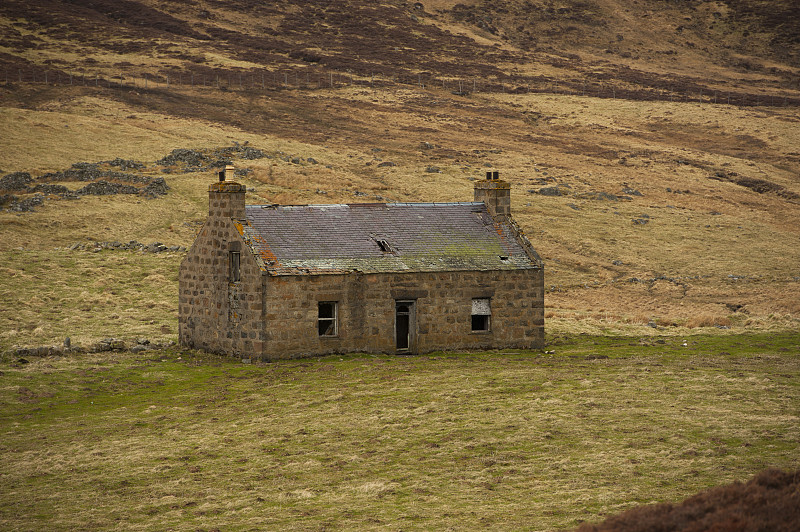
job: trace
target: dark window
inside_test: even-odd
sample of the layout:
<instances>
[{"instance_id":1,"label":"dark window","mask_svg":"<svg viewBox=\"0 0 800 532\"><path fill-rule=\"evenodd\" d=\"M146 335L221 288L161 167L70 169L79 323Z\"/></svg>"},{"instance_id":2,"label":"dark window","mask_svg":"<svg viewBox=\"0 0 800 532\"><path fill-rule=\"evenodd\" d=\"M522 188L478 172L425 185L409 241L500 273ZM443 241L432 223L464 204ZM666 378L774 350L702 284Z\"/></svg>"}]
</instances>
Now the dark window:
<instances>
[{"instance_id":1,"label":"dark window","mask_svg":"<svg viewBox=\"0 0 800 532\"><path fill-rule=\"evenodd\" d=\"M337 321L337 302L318 302L318 330L319 336L337 336L338 332Z\"/></svg>"},{"instance_id":2,"label":"dark window","mask_svg":"<svg viewBox=\"0 0 800 532\"><path fill-rule=\"evenodd\" d=\"M240 282L240 252L236 251L229 251L229 267L230 265L229 278L230 282Z\"/></svg>"},{"instance_id":3,"label":"dark window","mask_svg":"<svg viewBox=\"0 0 800 532\"><path fill-rule=\"evenodd\" d=\"M471 323L473 332L489 331L490 329L491 315L490 298L476 298L472 300L472 308Z\"/></svg>"}]
</instances>

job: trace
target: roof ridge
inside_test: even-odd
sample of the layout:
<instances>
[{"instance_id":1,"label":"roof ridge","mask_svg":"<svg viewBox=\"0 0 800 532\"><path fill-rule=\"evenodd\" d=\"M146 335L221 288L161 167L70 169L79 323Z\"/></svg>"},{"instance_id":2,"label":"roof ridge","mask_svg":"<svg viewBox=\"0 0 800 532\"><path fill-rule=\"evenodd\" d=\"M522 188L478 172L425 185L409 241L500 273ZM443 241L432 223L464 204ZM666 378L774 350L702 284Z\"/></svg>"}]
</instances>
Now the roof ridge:
<instances>
[{"instance_id":1,"label":"roof ridge","mask_svg":"<svg viewBox=\"0 0 800 532\"><path fill-rule=\"evenodd\" d=\"M291 204L287 205L279 204L256 204L246 205L246 208L255 209L264 209L268 208L272 209L287 208L321 208L344 207L373 207L382 206L391 207L438 206L472 206L483 205L483 202L478 202L473 201L469 202L392 202L382 203L378 202L366 203L350 203L328 204Z\"/></svg>"}]
</instances>

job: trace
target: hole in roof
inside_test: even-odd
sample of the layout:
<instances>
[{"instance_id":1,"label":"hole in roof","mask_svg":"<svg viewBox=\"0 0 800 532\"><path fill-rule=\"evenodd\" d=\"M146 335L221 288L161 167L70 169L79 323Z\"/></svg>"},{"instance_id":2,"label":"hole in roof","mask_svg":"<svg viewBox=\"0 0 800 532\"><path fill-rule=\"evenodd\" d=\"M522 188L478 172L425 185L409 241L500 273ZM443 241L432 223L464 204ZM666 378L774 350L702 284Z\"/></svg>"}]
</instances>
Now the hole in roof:
<instances>
[{"instance_id":1,"label":"hole in roof","mask_svg":"<svg viewBox=\"0 0 800 532\"><path fill-rule=\"evenodd\" d=\"M387 253L395 253L395 249L389 244L387 240L374 237L372 238L376 243L382 252Z\"/></svg>"}]
</instances>

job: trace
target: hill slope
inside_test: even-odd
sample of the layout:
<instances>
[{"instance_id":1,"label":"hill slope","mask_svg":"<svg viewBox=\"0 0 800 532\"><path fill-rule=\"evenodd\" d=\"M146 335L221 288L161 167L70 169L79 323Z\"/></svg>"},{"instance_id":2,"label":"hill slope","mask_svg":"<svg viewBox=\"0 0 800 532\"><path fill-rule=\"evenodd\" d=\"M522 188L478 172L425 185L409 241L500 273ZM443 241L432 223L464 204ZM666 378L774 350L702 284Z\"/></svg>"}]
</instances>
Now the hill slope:
<instances>
[{"instance_id":1,"label":"hill slope","mask_svg":"<svg viewBox=\"0 0 800 532\"><path fill-rule=\"evenodd\" d=\"M189 246L205 210L205 190L217 162L230 159L245 171L251 202L309 203L408 200L454 201L471 198L471 180L496 167L513 185L513 211L546 262L550 333L611 330L687 333L686 327L797 327L800 235L800 130L796 32L791 2L745 2L645 1L367 2L297 2L198 1L191 3L98 0L90 2L4 2L0 9L0 121L11 134L0 137L0 173L29 172L30 182L10 179L0 191L5 278L2 346L52 341L69 334L85 340L119 332L175 338L175 280L180 251L151 256L156 276L128 287L117 286L140 257L118 247L95 253L73 244L114 241ZM170 189L154 200L139 194L74 194L93 181L143 188L161 176ZM208 159L193 167L180 157L162 160L174 149L203 149ZM88 285L68 269L72 263L98 276ZM257 159L244 156L244 144L265 154ZM115 158L139 162L122 170ZM104 162L93 169L72 164Z\"/></svg>"}]
</instances>

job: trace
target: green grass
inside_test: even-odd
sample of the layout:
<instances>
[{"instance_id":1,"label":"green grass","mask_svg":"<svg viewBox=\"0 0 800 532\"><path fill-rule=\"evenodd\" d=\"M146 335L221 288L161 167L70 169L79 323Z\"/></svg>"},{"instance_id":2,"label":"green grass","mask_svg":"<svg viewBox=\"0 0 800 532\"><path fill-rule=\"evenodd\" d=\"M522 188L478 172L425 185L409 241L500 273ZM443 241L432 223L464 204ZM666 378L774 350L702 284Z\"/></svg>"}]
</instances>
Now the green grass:
<instances>
[{"instance_id":1,"label":"green grass","mask_svg":"<svg viewBox=\"0 0 800 532\"><path fill-rule=\"evenodd\" d=\"M250 365L187 350L35 359L25 366L6 356L0 374L0 528L23 530L99 529L148 530L181 529L466 529L479 528L545 530L575 526L641 503L680 500L704 488L748 477L769 466L791 469L800 467L800 337L795 333L676 337L582 337L550 339L555 354L519 352L417 356L356 355Z\"/></svg>"}]
</instances>

